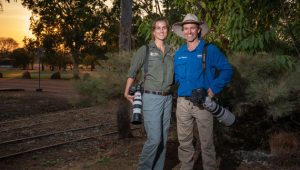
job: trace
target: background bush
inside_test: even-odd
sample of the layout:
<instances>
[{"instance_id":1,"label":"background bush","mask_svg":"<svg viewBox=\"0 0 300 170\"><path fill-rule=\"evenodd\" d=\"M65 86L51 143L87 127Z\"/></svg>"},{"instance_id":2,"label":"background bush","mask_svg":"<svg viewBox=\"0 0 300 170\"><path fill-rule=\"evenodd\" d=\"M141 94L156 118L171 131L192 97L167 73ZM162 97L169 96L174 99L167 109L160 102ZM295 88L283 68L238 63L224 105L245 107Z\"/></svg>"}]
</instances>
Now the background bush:
<instances>
[{"instance_id":1,"label":"background bush","mask_svg":"<svg viewBox=\"0 0 300 170\"><path fill-rule=\"evenodd\" d=\"M233 89L244 89L239 94L238 100L230 99L235 101L231 103L236 113L241 115L245 113L250 115L249 108L260 108L260 111L270 116L273 120L290 115L295 111L299 102L300 81L297 77L299 74L299 62L295 62L290 56L284 55L276 55L264 53L259 53L255 55L249 55L242 53L236 53L229 57L230 61L234 66L240 77L234 77L233 83L235 82Z\"/></svg>"},{"instance_id":2,"label":"background bush","mask_svg":"<svg viewBox=\"0 0 300 170\"><path fill-rule=\"evenodd\" d=\"M121 97L123 96L123 90L125 86L125 82L127 79L126 75L130 65L131 53L121 53L123 54L115 53L108 53L107 55L108 59L106 61L102 61L100 67L97 68L97 73L88 76L88 75L82 76L85 77L76 82L76 87L80 93L86 96L84 99L83 103L96 104L101 103L101 104L105 103L114 98Z\"/></svg>"}]
</instances>

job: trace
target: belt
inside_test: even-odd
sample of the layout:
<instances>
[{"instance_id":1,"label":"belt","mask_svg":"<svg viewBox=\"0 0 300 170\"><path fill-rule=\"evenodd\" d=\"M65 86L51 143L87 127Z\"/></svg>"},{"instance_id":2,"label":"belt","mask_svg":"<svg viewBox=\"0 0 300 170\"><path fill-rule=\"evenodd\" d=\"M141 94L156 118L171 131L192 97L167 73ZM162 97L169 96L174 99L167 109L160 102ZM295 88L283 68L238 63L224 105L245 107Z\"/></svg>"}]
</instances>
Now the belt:
<instances>
[{"instance_id":1,"label":"belt","mask_svg":"<svg viewBox=\"0 0 300 170\"><path fill-rule=\"evenodd\" d=\"M148 90L144 90L144 93L152 94L157 95L166 96L170 94L169 92L155 91Z\"/></svg>"},{"instance_id":2,"label":"belt","mask_svg":"<svg viewBox=\"0 0 300 170\"><path fill-rule=\"evenodd\" d=\"M184 96L185 99L191 101L190 99L192 98L189 96Z\"/></svg>"},{"instance_id":3,"label":"belt","mask_svg":"<svg viewBox=\"0 0 300 170\"><path fill-rule=\"evenodd\" d=\"M190 101L190 96L177 96L180 97L186 98L185 99Z\"/></svg>"},{"instance_id":4,"label":"belt","mask_svg":"<svg viewBox=\"0 0 300 170\"><path fill-rule=\"evenodd\" d=\"M189 101L190 102L194 104L192 105L199 107L199 109L203 110L204 108L202 104L195 103L191 101L191 97L189 96L180 96L178 97L183 97L184 99Z\"/></svg>"}]
</instances>

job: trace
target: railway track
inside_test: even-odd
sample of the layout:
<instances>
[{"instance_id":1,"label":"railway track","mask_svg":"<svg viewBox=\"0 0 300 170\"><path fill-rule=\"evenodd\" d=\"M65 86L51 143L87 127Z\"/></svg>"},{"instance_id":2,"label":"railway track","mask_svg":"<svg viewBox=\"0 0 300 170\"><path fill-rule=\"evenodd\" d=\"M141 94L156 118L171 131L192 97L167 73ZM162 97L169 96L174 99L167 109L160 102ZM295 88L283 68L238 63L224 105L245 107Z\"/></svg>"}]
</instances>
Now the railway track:
<instances>
[{"instance_id":1,"label":"railway track","mask_svg":"<svg viewBox=\"0 0 300 170\"><path fill-rule=\"evenodd\" d=\"M73 144L77 142L91 142L96 140L100 141L108 138L115 137L111 135L117 136L117 128L115 116L108 114L100 114L88 109L83 109L81 110L69 111L65 113L56 113L34 119L24 119L0 122L0 160L15 157L20 155L33 153L37 151L55 148L59 146Z\"/></svg>"},{"instance_id":2,"label":"railway track","mask_svg":"<svg viewBox=\"0 0 300 170\"><path fill-rule=\"evenodd\" d=\"M43 149L46 149L62 145L80 141L95 138L99 136L105 135L107 133L111 133L111 129L115 132L116 127L113 127L107 123L108 124L100 124L89 126L88 127L71 129L64 131L53 132L40 135L23 138L19 138L14 140L6 141L1 141L0 146L0 154L1 152L0 159L7 158L23 154Z\"/></svg>"},{"instance_id":3,"label":"railway track","mask_svg":"<svg viewBox=\"0 0 300 170\"><path fill-rule=\"evenodd\" d=\"M86 140L99 140L100 136L102 139L106 136L111 135L115 135L118 133L116 129L117 129L116 124L108 123L104 123L106 124L101 124L93 125L82 128L76 128L67 130L48 133L40 135L23 138L16 139L7 141L0 141L0 160L3 159L13 157L27 153L35 152L36 151L48 149L56 147ZM139 129L140 128L135 128L131 130Z\"/></svg>"}]
</instances>

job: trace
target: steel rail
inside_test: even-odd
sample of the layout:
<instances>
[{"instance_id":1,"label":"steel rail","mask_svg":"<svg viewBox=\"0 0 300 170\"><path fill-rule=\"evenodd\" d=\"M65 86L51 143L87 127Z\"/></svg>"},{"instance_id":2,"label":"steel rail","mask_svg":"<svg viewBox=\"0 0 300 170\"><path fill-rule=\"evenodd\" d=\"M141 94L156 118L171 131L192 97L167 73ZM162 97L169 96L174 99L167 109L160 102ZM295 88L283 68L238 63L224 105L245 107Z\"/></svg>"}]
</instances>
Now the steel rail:
<instances>
[{"instance_id":1,"label":"steel rail","mask_svg":"<svg viewBox=\"0 0 300 170\"><path fill-rule=\"evenodd\" d=\"M65 142L61 142L56 144L44 146L36 148L21 152L14 153L2 156L0 156L0 160L6 158L8 158L20 155L27 153L28 153L40 150L54 147L63 145L72 143L81 141L90 139L99 137L103 136L107 136L112 135L118 133L118 131L113 131L111 132L110 132L100 135L85 137L78 139L72 140ZM130 130L136 130L141 128L134 128Z\"/></svg>"},{"instance_id":2,"label":"steel rail","mask_svg":"<svg viewBox=\"0 0 300 170\"><path fill-rule=\"evenodd\" d=\"M41 122L29 125L26 125L18 127L7 129L0 130L0 134L1 133L9 131L21 129L25 128L29 128L30 127L44 124L49 123L60 122L58 121L66 120L64 119L57 119L59 120L47 121L43 121L45 122L41 121ZM94 119L100 118L99 119L103 118L105 117L101 116L96 117L90 116Z\"/></svg>"},{"instance_id":3,"label":"steel rail","mask_svg":"<svg viewBox=\"0 0 300 170\"><path fill-rule=\"evenodd\" d=\"M69 130L60 131L49 133L44 134L35 136L28 137L16 139L15 140L11 140L5 141L0 143L0 145L6 144L13 143L25 140L35 139L38 138L45 137L53 135L55 135L63 133L72 132L82 130L98 127L104 126L110 124L108 123L106 124L101 124L89 126L81 128L67 129Z\"/></svg>"},{"instance_id":4,"label":"steel rail","mask_svg":"<svg viewBox=\"0 0 300 170\"><path fill-rule=\"evenodd\" d=\"M87 110L88 112L88 110L94 108L92 107L88 108L83 108L75 109L71 110L59 111L52 113L47 113L47 115L43 115L39 117L42 118L40 119L48 117L49 115L51 116L63 114L71 112L72 112L76 111L75 112ZM23 121L31 120L33 118L21 118L19 119L7 121L4 121L0 122L0 127L1 125L4 126L1 124L6 124L18 122Z\"/></svg>"}]
</instances>

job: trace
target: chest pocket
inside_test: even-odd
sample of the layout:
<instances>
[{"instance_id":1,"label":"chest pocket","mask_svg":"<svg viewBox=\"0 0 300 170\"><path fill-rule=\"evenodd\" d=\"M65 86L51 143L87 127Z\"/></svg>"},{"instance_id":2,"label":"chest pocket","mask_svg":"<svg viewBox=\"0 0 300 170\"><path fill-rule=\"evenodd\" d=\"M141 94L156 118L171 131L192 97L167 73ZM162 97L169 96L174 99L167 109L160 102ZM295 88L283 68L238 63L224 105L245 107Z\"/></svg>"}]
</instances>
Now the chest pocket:
<instances>
[{"instance_id":1,"label":"chest pocket","mask_svg":"<svg viewBox=\"0 0 300 170\"><path fill-rule=\"evenodd\" d=\"M148 67L149 71L150 72L159 72L157 71L161 70L162 59L160 55L150 55L148 61L149 69Z\"/></svg>"},{"instance_id":2,"label":"chest pocket","mask_svg":"<svg viewBox=\"0 0 300 170\"><path fill-rule=\"evenodd\" d=\"M185 79L187 74L187 61L184 59L178 59L175 64L175 68L176 74L178 77L178 78L183 79Z\"/></svg>"},{"instance_id":3,"label":"chest pocket","mask_svg":"<svg viewBox=\"0 0 300 170\"><path fill-rule=\"evenodd\" d=\"M192 80L198 80L200 77L202 73L202 57L194 56L191 61L191 62L190 66L192 70L191 69L191 74Z\"/></svg>"}]
</instances>

